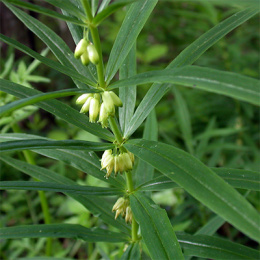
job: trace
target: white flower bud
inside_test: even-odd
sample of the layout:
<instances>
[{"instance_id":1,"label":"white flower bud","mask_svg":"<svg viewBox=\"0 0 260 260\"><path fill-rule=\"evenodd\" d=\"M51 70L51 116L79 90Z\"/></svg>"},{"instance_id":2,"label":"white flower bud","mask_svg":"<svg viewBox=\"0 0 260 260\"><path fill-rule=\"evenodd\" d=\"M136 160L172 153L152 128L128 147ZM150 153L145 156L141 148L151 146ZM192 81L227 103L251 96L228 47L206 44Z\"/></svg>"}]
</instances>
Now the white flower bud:
<instances>
[{"instance_id":1,"label":"white flower bud","mask_svg":"<svg viewBox=\"0 0 260 260\"><path fill-rule=\"evenodd\" d=\"M128 151L127 152L132 162L133 165L134 163L134 154Z\"/></svg>"},{"instance_id":2,"label":"white flower bud","mask_svg":"<svg viewBox=\"0 0 260 260\"><path fill-rule=\"evenodd\" d=\"M126 214L125 219L126 223L130 222L131 224L132 220L132 211L129 205L128 207L127 205L126 210Z\"/></svg>"},{"instance_id":3,"label":"white flower bud","mask_svg":"<svg viewBox=\"0 0 260 260\"><path fill-rule=\"evenodd\" d=\"M88 112L90 107L90 103L93 98L94 97L89 96L91 97L88 97L88 98L82 107L80 111L80 113L87 113Z\"/></svg>"},{"instance_id":4,"label":"white flower bud","mask_svg":"<svg viewBox=\"0 0 260 260\"><path fill-rule=\"evenodd\" d=\"M92 44L91 44L87 46L87 48L89 59L93 64L97 65L99 62L99 55L94 45Z\"/></svg>"},{"instance_id":5,"label":"white flower bud","mask_svg":"<svg viewBox=\"0 0 260 260\"><path fill-rule=\"evenodd\" d=\"M109 93L111 97L112 101L113 99L114 105L121 107L122 107L123 104L121 100L113 91L109 91Z\"/></svg>"},{"instance_id":6,"label":"white flower bud","mask_svg":"<svg viewBox=\"0 0 260 260\"><path fill-rule=\"evenodd\" d=\"M76 101L76 104L81 105L79 104L84 104L87 100L89 97L93 97L93 94L91 94L87 93L89 94L84 94L78 97Z\"/></svg>"},{"instance_id":7,"label":"white flower bud","mask_svg":"<svg viewBox=\"0 0 260 260\"><path fill-rule=\"evenodd\" d=\"M74 53L74 57L78 59L87 49L88 43L88 41L84 39L81 39L77 45Z\"/></svg>"},{"instance_id":8,"label":"white flower bud","mask_svg":"<svg viewBox=\"0 0 260 260\"><path fill-rule=\"evenodd\" d=\"M125 167L124 155L120 153L118 157L118 170L121 174L122 173L126 170Z\"/></svg>"},{"instance_id":9,"label":"white flower bud","mask_svg":"<svg viewBox=\"0 0 260 260\"><path fill-rule=\"evenodd\" d=\"M103 127L107 128L108 124L108 118L109 116L104 104L105 103L102 103L100 109L99 117L99 121L97 122L100 122L102 126Z\"/></svg>"},{"instance_id":10,"label":"white flower bud","mask_svg":"<svg viewBox=\"0 0 260 260\"><path fill-rule=\"evenodd\" d=\"M110 93L109 95L109 91L104 91L102 94L102 98L103 102L108 114L111 115L113 115L115 111L114 104L113 100L112 99Z\"/></svg>"},{"instance_id":11,"label":"white flower bud","mask_svg":"<svg viewBox=\"0 0 260 260\"><path fill-rule=\"evenodd\" d=\"M96 122L97 116L98 118L99 110L99 100L96 98L92 98L90 102L89 111L89 120L91 123Z\"/></svg>"},{"instance_id":12,"label":"white flower bud","mask_svg":"<svg viewBox=\"0 0 260 260\"><path fill-rule=\"evenodd\" d=\"M123 206L125 202L125 199L122 197L120 197L116 202L113 207L112 210L112 211L116 211L117 210Z\"/></svg>"},{"instance_id":13,"label":"white flower bud","mask_svg":"<svg viewBox=\"0 0 260 260\"><path fill-rule=\"evenodd\" d=\"M90 61L89 56L87 51L83 51L85 52L80 56L82 64L86 66L88 65Z\"/></svg>"},{"instance_id":14,"label":"white flower bud","mask_svg":"<svg viewBox=\"0 0 260 260\"><path fill-rule=\"evenodd\" d=\"M131 170L133 167L133 166L132 162L128 153L123 153L122 155L124 163L125 169L125 171Z\"/></svg>"}]
</instances>

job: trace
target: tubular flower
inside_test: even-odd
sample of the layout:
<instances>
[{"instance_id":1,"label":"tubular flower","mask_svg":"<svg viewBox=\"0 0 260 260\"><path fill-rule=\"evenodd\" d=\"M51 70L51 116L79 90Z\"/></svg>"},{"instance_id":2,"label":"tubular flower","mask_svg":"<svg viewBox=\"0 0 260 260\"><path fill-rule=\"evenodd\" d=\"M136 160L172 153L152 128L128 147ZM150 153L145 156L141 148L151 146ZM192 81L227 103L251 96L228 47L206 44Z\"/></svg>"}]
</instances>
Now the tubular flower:
<instances>
[{"instance_id":1,"label":"tubular flower","mask_svg":"<svg viewBox=\"0 0 260 260\"><path fill-rule=\"evenodd\" d=\"M78 59L79 59L82 54L86 51L87 51L87 47L89 44L89 42L87 40L83 39L81 39L77 45L74 53L74 57Z\"/></svg>"},{"instance_id":2,"label":"tubular flower","mask_svg":"<svg viewBox=\"0 0 260 260\"><path fill-rule=\"evenodd\" d=\"M133 157L132 153L128 152L118 153L120 154L113 155L112 150L106 150L103 154L101 161L101 170L105 169L106 167L107 173L105 176L106 178L110 177L111 174L114 169L115 177L119 171L121 174L125 171L128 171L132 169L133 167L133 162L135 162L131 160L131 156L133 159Z\"/></svg>"},{"instance_id":3,"label":"tubular flower","mask_svg":"<svg viewBox=\"0 0 260 260\"><path fill-rule=\"evenodd\" d=\"M109 116L113 116L115 113L115 106L122 106L122 102L120 99L114 92L110 91L104 91L101 95L96 93L97 94L84 94L79 97L76 101L76 104L81 105L83 104L82 109L81 107L80 113L85 113L89 112L89 118L90 122L96 122L96 120L99 114L99 118L98 122L100 122L103 128L107 128L108 126L108 120ZM100 104L100 100L101 98L101 102ZM82 56L83 57L84 53Z\"/></svg>"},{"instance_id":4,"label":"tubular flower","mask_svg":"<svg viewBox=\"0 0 260 260\"><path fill-rule=\"evenodd\" d=\"M126 223L130 222L131 224L132 218L132 213L131 209L129 205L129 200L122 197L120 197L116 202L111 210L116 212L115 215L115 220L121 213L122 217L126 217L125 218Z\"/></svg>"},{"instance_id":5,"label":"tubular flower","mask_svg":"<svg viewBox=\"0 0 260 260\"><path fill-rule=\"evenodd\" d=\"M93 44L89 44L87 47L87 51L88 53L89 59L93 64L97 65L99 62L99 55L94 45Z\"/></svg>"}]
</instances>

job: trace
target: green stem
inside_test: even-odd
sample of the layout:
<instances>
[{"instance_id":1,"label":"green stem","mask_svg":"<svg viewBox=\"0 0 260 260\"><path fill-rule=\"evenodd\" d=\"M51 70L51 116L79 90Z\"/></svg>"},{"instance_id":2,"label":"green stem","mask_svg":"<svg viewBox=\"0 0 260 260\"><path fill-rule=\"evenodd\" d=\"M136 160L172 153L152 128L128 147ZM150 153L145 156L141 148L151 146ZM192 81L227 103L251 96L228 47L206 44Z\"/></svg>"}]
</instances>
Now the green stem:
<instances>
[{"instance_id":1,"label":"green stem","mask_svg":"<svg viewBox=\"0 0 260 260\"><path fill-rule=\"evenodd\" d=\"M134 242L138 240L138 233L137 235L138 229L138 224L135 219L136 218L132 217L132 231L131 229L132 241ZM134 188L132 176L132 172L126 172L127 188L129 193L133 192L134 190Z\"/></svg>"},{"instance_id":2,"label":"green stem","mask_svg":"<svg viewBox=\"0 0 260 260\"><path fill-rule=\"evenodd\" d=\"M121 133L117 125L115 118L112 116L110 117L109 118L109 122L112 132L113 132L118 143L119 144L121 144L123 142L123 138Z\"/></svg>"},{"instance_id":3,"label":"green stem","mask_svg":"<svg viewBox=\"0 0 260 260\"><path fill-rule=\"evenodd\" d=\"M93 18L88 0L82 0L82 4L83 6L89 22L89 27L92 37L94 45L98 53L99 57L99 63L96 65L98 78L99 87L103 88L104 89L106 88L106 84L104 78L104 68L103 61L102 50L98 30L95 25L91 24Z\"/></svg>"},{"instance_id":4,"label":"green stem","mask_svg":"<svg viewBox=\"0 0 260 260\"><path fill-rule=\"evenodd\" d=\"M51 218L48 205L47 199L44 191L38 191L39 196L44 217L44 223L47 224L51 224ZM27 150L23 150L22 152L25 158L25 159L29 164L36 165L36 164L31 152ZM51 256L52 252L52 238L47 238L46 245L46 251L45 249L46 256ZM18 125L16 124L15 123L12 127L14 132L16 132L20 133L21 131ZM39 180L34 178L35 181L39 181Z\"/></svg>"}]
</instances>

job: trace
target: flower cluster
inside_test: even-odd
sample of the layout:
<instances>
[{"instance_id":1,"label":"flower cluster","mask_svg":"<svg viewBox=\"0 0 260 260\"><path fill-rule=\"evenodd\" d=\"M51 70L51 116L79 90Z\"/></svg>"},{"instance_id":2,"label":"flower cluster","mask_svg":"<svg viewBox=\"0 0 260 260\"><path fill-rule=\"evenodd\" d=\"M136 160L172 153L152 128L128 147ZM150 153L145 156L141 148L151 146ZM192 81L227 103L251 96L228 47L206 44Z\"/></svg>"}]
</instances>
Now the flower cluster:
<instances>
[{"instance_id":1,"label":"flower cluster","mask_svg":"<svg viewBox=\"0 0 260 260\"><path fill-rule=\"evenodd\" d=\"M107 150L103 153L101 161L101 170L106 168L107 173L105 177L108 179L114 169L115 174L116 176L118 172L122 173L125 171L127 171L132 170L134 162L134 155L128 151L114 155L112 151L113 150Z\"/></svg>"},{"instance_id":2,"label":"flower cluster","mask_svg":"<svg viewBox=\"0 0 260 260\"><path fill-rule=\"evenodd\" d=\"M92 122L96 122L98 116L99 114L99 118L98 122L100 122L102 126L106 128L108 125L108 120L109 116L113 116L115 113L115 106L122 106L122 102L120 99L114 92L110 91L104 91L101 95L97 93L93 94L84 94L79 97L76 101L76 104L80 104L83 105L80 111L80 113L85 113L89 112L89 121Z\"/></svg>"},{"instance_id":3,"label":"flower cluster","mask_svg":"<svg viewBox=\"0 0 260 260\"><path fill-rule=\"evenodd\" d=\"M74 57L78 59L80 58L83 65L87 66L89 63L90 62L91 62L96 65L99 63L99 56L97 51L95 47L92 43L85 39L81 39L77 45L74 53Z\"/></svg>"},{"instance_id":4,"label":"flower cluster","mask_svg":"<svg viewBox=\"0 0 260 260\"><path fill-rule=\"evenodd\" d=\"M120 197L114 205L112 209L112 211L114 211L116 212L115 216L115 220L121 213L122 215L122 217L124 217L127 224L128 222L131 223L132 221L132 211L129 204L129 200L122 197Z\"/></svg>"}]
</instances>

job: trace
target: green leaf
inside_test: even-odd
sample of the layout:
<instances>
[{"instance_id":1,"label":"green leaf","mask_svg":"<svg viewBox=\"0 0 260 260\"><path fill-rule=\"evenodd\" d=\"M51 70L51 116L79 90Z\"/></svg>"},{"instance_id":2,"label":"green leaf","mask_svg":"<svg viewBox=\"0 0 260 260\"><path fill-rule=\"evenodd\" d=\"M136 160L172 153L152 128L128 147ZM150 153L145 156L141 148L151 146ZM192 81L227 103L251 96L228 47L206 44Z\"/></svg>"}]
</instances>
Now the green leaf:
<instances>
[{"instance_id":1,"label":"green leaf","mask_svg":"<svg viewBox=\"0 0 260 260\"><path fill-rule=\"evenodd\" d=\"M73 53L63 40L53 31L38 20L29 15L22 11L8 4L6 4L8 7L24 24L46 44L57 58L62 64L67 66L81 74L87 78L92 82L95 82L95 79L92 74L87 67L82 64L80 60L75 59ZM82 84L77 86L83 88Z\"/></svg>"},{"instance_id":2,"label":"green leaf","mask_svg":"<svg viewBox=\"0 0 260 260\"><path fill-rule=\"evenodd\" d=\"M65 21L67 21L83 26L87 25L86 24L80 20L67 16L61 14L54 11L41 6L36 5L26 2L19 0L3 0L4 3L9 3L26 9L39 13L52 17L58 19Z\"/></svg>"},{"instance_id":3,"label":"green leaf","mask_svg":"<svg viewBox=\"0 0 260 260\"><path fill-rule=\"evenodd\" d=\"M11 46L12 46L28 55L40 61L44 64L62 73L71 77L72 78L84 83L88 85L94 86L96 84L95 83L84 76L76 72L75 70L63 65L59 64L59 63L45 57L32 50L26 46L16 41L1 34L0 35L0 40ZM82 85L81 88L86 88L85 85Z\"/></svg>"},{"instance_id":4,"label":"green leaf","mask_svg":"<svg viewBox=\"0 0 260 260\"><path fill-rule=\"evenodd\" d=\"M1 148L0 153L8 152L10 151L14 151L38 149L63 149L76 150L97 151L103 151L107 149L113 149L114 145L110 143L105 143L93 142L78 140L69 140L55 141L51 140L35 139L34 140L28 139L26 140L16 141L1 142L0 147Z\"/></svg>"},{"instance_id":5,"label":"green leaf","mask_svg":"<svg viewBox=\"0 0 260 260\"><path fill-rule=\"evenodd\" d=\"M85 19L85 15L83 11L70 1L51 0L44 0L44 1L49 3L56 7L57 7L69 13L70 14L76 16L74 17L79 17L81 19Z\"/></svg>"},{"instance_id":6,"label":"green leaf","mask_svg":"<svg viewBox=\"0 0 260 260\"><path fill-rule=\"evenodd\" d=\"M98 92L98 90L89 88L88 90L82 89L68 89L52 92L40 94L30 97L12 102L8 104L1 107L0 110L0 116L2 116L8 113L10 113L25 106L31 105L45 100L58 98L63 97L80 94L81 93L93 93Z\"/></svg>"},{"instance_id":7,"label":"green leaf","mask_svg":"<svg viewBox=\"0 0 260 260\"><path fill-rule=\"evenodd\" d=\"M67 105L57 100L50 100L41 102L36 105L69 123L74 125L95 135L106 140L113 141L114 139L112 134L107 130L102 128L99 124L95 124L88 122L88 116L81 114L74 109ZM39 91L22 86L23 85L16 84L6 80L0 79L0 90L2 91L20 98L24 98L36 95L42 93Z\"/></svg>"},{"instance_id":8,"label":"green leaf","mask_svg":"<svg viewBox=\"0 0 260 260\"><path fill-rule=\"evenodd\" d=\"M137 0L128 0L124 1L117 1L113 3L106 8L104 9L96 15L92 21L93 24L97 26L105 19L109 16L115 12L119 9L123 7L136 1Z\"/></svg>"},{"instance_id":9,"label":"green leaf","mask_svg":"<svg viewBox=\"0 0 260 260\"><path fill-rule=\"evenodd\" d=\"M71 197L80 203L90 211L94 214L99 216L104 222L114 226L119 229L123 232L129 234L129 228L124 221L119 219L115 220L114 215L111 210L113 205L96 196L92 196L88 195L88 196L70 193L66 194ZM54 172L38 166L29 164L6 156L1 156L0 159L4 162L18 170L34 178L44 182L49 182L62 184L69 185L75 185L76 183L65 177L58 174ZM91 174L91 169L87 171ZM87 163L85 167L88 167Z\"/></svg>"},{"instance_id":10,"label":"green leaf","mask_svg":"<svg viewBox=\"0 0 260 260\"><path fill-rule=\"evenodd\" d=\"M165 175L177 183L198 200L208 207L217 214L240 230L251 238L260 241L260 229L258 224L259 216L257 212L248 201L215 173L195 158L183 151L172 146L157 142L142 140L134 140L128 141L124 146L138 157L148 162Z\"/></svg>"},{"instance_id":11,"label":"green leaf","mask_svg":"<svg viewBox=\"0 0 260 260\"><path fill-rule=\"evenodd\" d=\"M96 196L106 196L123 195L123 192L118 189L112 188L107 188L90 186L72 185L66 185L54 183L45 182L29 181L2 181L0 184L0 190L38 190L56 192L69 193Z\"/></svg>"},{"instance_id":12,"label":"green leaf","mask_svg":"<svg viewBox=\"0 0 260 260\"><path fill-rule=\"evenodd\" d=\"M234 187L243 189L247 189L251 190L260 191L260 173L258 172L246 170L224 168L220 167L221 168L212 168L212 170L225 180L227 182Z\"/></svg>"},{"instance_id":13,"label":"green leaf","mask_svg":"<svg viewBox=\"0 0 260 260\"><path fill-rule=\"evenodd\" d=\"M133 214L137 222L139 223L142 237L148 249L152 259L170 259L168 260L177 259L184 259L182 253L182 252L176 237L169 219L165 211L155 204L151 199L140 193L137 192L130 195L130 203Z\"/></svg>"},{"instance_id":14,"label":"green leaf","mask_svg":"<svg viewBox=\"0 0 260 260\"><path fill-rule=\"evenodd\" d=\"M146 162L142 160L139 160L135 173L136 185L139 185L144 183L153 179L154 169L154 167L150 165ZM143 138L147 140L156 141L158 140L158 125L155 110L152 110L146 121L144 129Z\"/></svg>"},{"instance_id":15,"label":"green leaf","mask_svg":"<svg viewBox=\"0 0 260 260\"><path fill-rule=\"evenodd\" d=\"M106 82L109 83L116 73L130 51L136 40L145 23L150 15L158 0L145 0L141 1L137 1L131 5L127 13L124 21L122 25L112 48L109 58L107 66L106 75Z\"/></svg>"},{"instance_id":16,"label":"green leaf","mask_svg":"<svg viewBox=\"0 0 260 260\"><path fill-rule=\"evenodd\" d=\"M195 61L205 52L213 45L231 31L258 13L258 9L247 9L234 14L230 17L217 25L210 30L205 33L196 40L180 53L171 63L167 68L173 69L175 68L192 64ZM171 85L167 84L154 84L148 91L144 98L142 100L129 124L128 128L123 135L128 138L142 123L156 105L164 95L170 88Z\"/></svg>"},{"instance_id":17,"label":"green leaf","mask_svg":"<svg viewBox=\"0 0 260 260\"><path fill-rule=\"evenodd\" d=\"M235 5L248 6L252 5L258 7L259 9L259 1L257 0L246 0L248 1L241 0L228 0L230 1L222 0L208 0L206 1L213 4L222 5ZM176 2L197 2L201 3L201 0L176 0Z\"/></svg>"},{"instance_id":18,"label":"green leaf","mask_svg":"<svg viewBox=\"0 0 260 260\"><path fill-rule=\"evenodd\" d=\"M47 237L58 238L66 238L81 239L85 241L92 242L98 242L102 241L107 242L124 242L128 241L128 237L123 234L113 232L103 229L98 228L90 229L80 225L74 224L41 224L39 225L28 225L12 227L5 227L0 229L0 238L5 239L31 238Z\"/></svg>"},{"instance_id":19,"label":"green leaf","mask_svg":"<svg viewBox=\"0 0 260 260\"><path fill-rule=\"evenodd\" d=\"M119 91L119 96L122 101L123 105L123 107L119 109L119 120L122 131L123 133L128 126L128 124L133 116L136 100L136 86L128 86L130 87L120 88ZM135 43L122 65L119 71L119 79L123 79L136 75L136 48Z\"/></svg>"},{"instance_id":20,"label":"green leaf","mask_svg":"<svg viewBox=\"0 0 260 260\"><path fill-rule=\"evenodd\" d=\"M127 248L126 250L120 259L121 260L141 260L141 257L139 245L138 243L131 243Z\"/></svg>"},{"instance_id":21,"label":"green leaf","mask_svg":"<svg viewBox=\"0 0 260 260\"><path fill-rule=\"evenodd\" d=\"M195 235L213 235L225 222L225 220L224 220L218 216L215 216L206 223L208 224L206 224L195 233Z\"/></svg>"},{"instance_id":22,"label":"green leaf","mask_svg":"<svg viewBox=\"0 0 260 260\"><path fill-rule=\"evenodd\" d=\"M100 170L101 165L98 156L94 152L90 152L71 150L62 149L56 150L41 149L37 150L32 150L35 152L48 157L56 160L61 161L79 170L91 175L100 180L109 183L114 186L121 188L124 187L124 183L120 177L114 178L112 176L108 179L104 178L105 172ZM26 140L29 139L36 140L34 139L51 140L49 139L34 135L22 134L13 134L0 134L0 141Z\"/></svg>"},{"instance_id":23,"label":"green leaf","mask_svg":"<svg viewBox=\"0 0 260 260\"><path fill-rule=\"evenodd\" d=\"M187 255L201 257L209 259L218 259L222 260L225 259L235 259L233 260L242 259L259 259L259 251L255 250L237 243L231 242L225 239L204 235L196 235L194 236L186 234L177 234L178 241L184 250L184 254Z\"/></svg>"},{"instance_id":24,"label":"green leaf","mask_svg":"<svg viewBox=\"0 0 260 260\"><path fill-rule=\"evenodd\" d=\"M192 139L193 141L192 134L192 130L190 116L188 108L186 102L182 96L181 92L176 88L173 89L173 90L175 101L175 110L178 122L185 144L186 147L189 152L189 153L193 154L194 153L193 144Z\"/></svg>"},{"instance_id":25,"label":"green leaf","mask_svg":"<svg viewBox=\"0 0 260 260\"><path fill-rule=\"evenodd\" d=\"M224 168L220 167L221 168L210 168L229 184L233 187L236 188L246 189L251 190L260 191L260 174L257 172L245 170L231 169ZM154 191L173 188L178 187L178 185L166 176L160 176L150 181L148 181L144 183L140 186L137 188L143 191Z\"/></svg>"},{"instance_id":26,"label":"green leaf","mask_svg":"<svg viewBox=\"0 0 260 260\"><path fill-rule=\"evenodd\" d=\"M124 87L133 85L137 85L149 83L169 83L176 84L193 87L197 89L200 89L215 93L222 94L231 97L257 105L260 105L260 81L256 79L241 75L240 74L222 71L206 68L195 66L186 66L176 69L169 69L154 71L145 72L129 78L128 79L120 80L110 85L109 89L120 87Z\"/></svg>"},{"instance_id":27,"label":"green leaf","mask_svg":"<svg viewBox=\"0 0 260 260\"><path fill-rule=\"evenodd\" d=\"M98 10L98 14L99 13L105 9L109 4L111 1L112 0L102 0L102 1Z\"/></svg>"}]
</instances>

